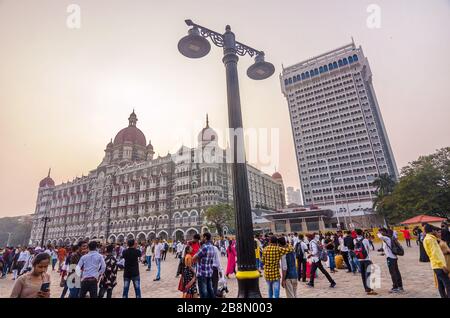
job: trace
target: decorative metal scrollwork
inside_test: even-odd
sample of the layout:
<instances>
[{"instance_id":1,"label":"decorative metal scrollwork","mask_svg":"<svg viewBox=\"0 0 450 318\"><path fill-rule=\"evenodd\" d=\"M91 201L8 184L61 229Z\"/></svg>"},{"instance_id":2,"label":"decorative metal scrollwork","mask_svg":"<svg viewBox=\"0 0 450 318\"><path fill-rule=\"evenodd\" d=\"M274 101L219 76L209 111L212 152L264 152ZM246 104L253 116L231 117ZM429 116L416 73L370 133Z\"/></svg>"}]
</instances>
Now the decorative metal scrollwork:
<instances>
[{"instance_id":1,"label":"decorative metal scrollwork","mask_svg":"<svg viewBox=\"0 0 450 318\"><path fill-rule=\"evenodd\" d=\"M219 47L223 47L224 41L223 36L220 34L205 28L201 28L200 30L200 34L204 37L206 38L210 37L212 42L217 46Z\"/></svg>"},{"instance_id":2,"label":"decorative metal scrollwork","mask_svg":"<svg viewBox=\"0 0 450 318\"><path fill-rule=\"evenodd\" d=\"M250 55L252 57L260 52L250 47L238 42L236 42L236 53L241 56L243 56L246 54Z\"/></svg>"}]
</instances>

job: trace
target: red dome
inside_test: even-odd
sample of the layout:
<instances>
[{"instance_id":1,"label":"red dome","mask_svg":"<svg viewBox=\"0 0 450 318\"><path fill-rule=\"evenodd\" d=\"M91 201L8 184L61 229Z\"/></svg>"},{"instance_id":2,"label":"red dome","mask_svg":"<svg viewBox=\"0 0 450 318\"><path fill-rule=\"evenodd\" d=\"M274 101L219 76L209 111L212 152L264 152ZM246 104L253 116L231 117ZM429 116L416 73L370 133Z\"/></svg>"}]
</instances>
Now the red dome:
<instances>
[{"instance_id":1,"label":"red dome","mask_svg":"<svg viewBox=\"0 0 450 318\"><path fill-rule=\"evenodd\" d=\"M273 179L282 179L282 177L280 173L279 172L275 172L272 176Z\"/></svg>"},{"instance_id":2,"label":"red dome","mask_svg":"<svg viewBox=\"0 0 450 318\"><path fill-rule=\"evenodd\" d=\"M136 124L138 120L134 110L133 111L128 119L129 121L129 126L121 130L116 136L114 140L114 146L120 145L126 143L136 144L141 146L146 147L146 140L145 136L141 130L136 127Z\"/></svg>"},{"instance_id":3,"label":"red dome","mask_svg":"<svg viewBox=\"0 0 450 318\"><path fill-rule=\"evenodd\" d=\"M51 187L55 186L54 180L50 177L49 176L45 178L40 181L39 186L40 187Z\"/></svg>"}]
</instances>

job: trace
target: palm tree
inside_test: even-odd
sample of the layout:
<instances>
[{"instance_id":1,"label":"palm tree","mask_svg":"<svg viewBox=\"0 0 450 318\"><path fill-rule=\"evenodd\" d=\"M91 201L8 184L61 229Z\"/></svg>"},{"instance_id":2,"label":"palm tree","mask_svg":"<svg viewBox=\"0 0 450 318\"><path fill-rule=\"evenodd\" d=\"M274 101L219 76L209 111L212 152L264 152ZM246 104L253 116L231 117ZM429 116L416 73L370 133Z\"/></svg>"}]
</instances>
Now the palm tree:
<instances>
[{"instance_id":1,"label":"palm tree","mask_svg":"<svg viewBox=\"0 0 450 318\"><path fill-rule=\"evenodd\" d=\"M377 196L384 196L388 195L392 193L396 184L396 182L394 178L390 175L386 173L384 173L374 180L373 185L377 187Z\"/></svg>"},{"instance_id":2,"label":"palm tree","mask_svg":"<svg viewBox=\"0 0 450 318\"><path fill-rule=\"evenodd\" d=\"M395 179L390 174L384 173L377 178L373 181L373 185L376 186L376 193L375 197L373 201L373 209L383 216L385 227L387 224L386 217L384 212L383 205L383 201L387 196L391 195L394 190L396 183Z\"/></svg>"}]
</instances>

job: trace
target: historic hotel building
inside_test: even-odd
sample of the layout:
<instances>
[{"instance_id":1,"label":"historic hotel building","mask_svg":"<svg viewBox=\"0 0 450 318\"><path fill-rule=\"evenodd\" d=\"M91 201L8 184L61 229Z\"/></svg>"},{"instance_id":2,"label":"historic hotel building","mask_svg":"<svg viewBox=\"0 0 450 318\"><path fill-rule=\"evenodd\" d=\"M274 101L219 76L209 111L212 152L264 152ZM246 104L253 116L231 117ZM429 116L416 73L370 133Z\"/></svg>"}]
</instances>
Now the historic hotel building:
<instances>
[{"instance_id":1,"label":"historic hotel building","mask_svg":"<svg viewBox=\"0 0 450 318\"><path fill-rule=\"evenodd\" d=\"M134 111L129 118L129 126L121 130L111 142L106 146L104 159L96 169L89 172L88 176L77 178L70 182L56 185L49 175L40 182L31 235L30 244L40 244L44 225L44 217L49 217L45 238L45 243L68 244L85 238L94 239L106 239L110 241L123 241L131 237L142 240L157 236L167 238L188 238L207 229L204 212L210 206L223 202L232 204L233 197L232 192L231 167L225 161L226 151L217 146L217 133L210 127L207 118L206 125L198 135L198 148L182 147L177 153L155 158L153 147L150 142L146 144L146 137L136 125L137 117ZM252 207L262 207L273 210L282 209L285 205L283 180L278 172L270 176L253 167L248 164L248 176Z\"/></svg>"}]
</instances>

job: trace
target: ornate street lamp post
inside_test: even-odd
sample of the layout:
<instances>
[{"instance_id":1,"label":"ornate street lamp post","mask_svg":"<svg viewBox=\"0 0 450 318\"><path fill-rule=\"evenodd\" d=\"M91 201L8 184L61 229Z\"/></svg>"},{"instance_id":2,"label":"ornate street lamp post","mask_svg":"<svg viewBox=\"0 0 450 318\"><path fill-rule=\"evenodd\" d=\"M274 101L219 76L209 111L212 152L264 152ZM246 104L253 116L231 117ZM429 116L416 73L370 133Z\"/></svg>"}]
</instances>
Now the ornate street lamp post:
<instances>
[{"instance_id":1,"label":"ornate street lamp post","mask_svg":"<svg viewBox=\"0 0 450 318\"><path fill-rule=\"evenodd\" d=\"M45 222L44 223L42 235L41 242L41 246L42 248L44 247L45 231L46 233L47 222L50 221L50 217L49 217L46 216L41 219Z\"/></svg>"},{"instance_id":2,"label":"ornate street lamp post","mask_svg":"<svg viewBox=\"0 0 450 318\"><path fill-rule=\"evenodd\" d=\"M271 76L276 71L272 64L264 61L264 53L236 41L235 36L228 24L225 33L221 34L194 23L190 20L185 20L186 24L191 27L187 35L179 41L178 46L180 53L189 58L201 58L210 52L211 44L205 39L209 37L216 46L223 47L224 56L222 60L225 66L226 74L228 109L229 124L233 141L233 156L232 169L234 204L236 215L236 233L238 268L236 276L238 280L238 298L261 298L258 281L260 275L256 267L254 248L253 231L250 198L248 187L247 171L244 153L244 142L242 134L233 133L243 128L240 100L237 66L238 55L243 56L247 54L255 58L255 63L247 69L247 75L253 80L262 80Z\"/></svg>"}]
</instances>

